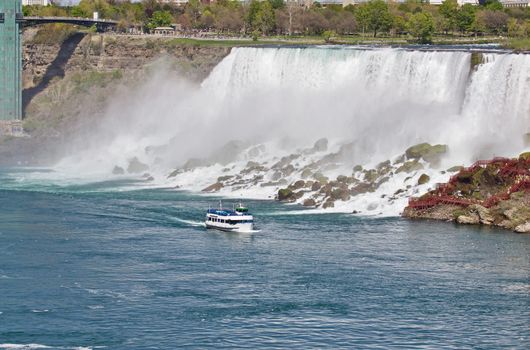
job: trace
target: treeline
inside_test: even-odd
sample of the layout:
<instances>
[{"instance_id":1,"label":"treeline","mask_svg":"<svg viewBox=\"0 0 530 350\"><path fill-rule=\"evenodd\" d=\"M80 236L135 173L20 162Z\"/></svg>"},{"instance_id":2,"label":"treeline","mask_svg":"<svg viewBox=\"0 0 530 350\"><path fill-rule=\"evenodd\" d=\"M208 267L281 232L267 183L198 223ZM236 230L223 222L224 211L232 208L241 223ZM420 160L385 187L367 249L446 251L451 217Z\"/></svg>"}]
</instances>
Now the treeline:
<instances>
[{"instance_id":1,"label":"treeline","mask_svg":"<svg viewBox=\"0 0 530 350\"><path fill-rule=\"evenodd\" d=\"M422 42L429 42L434 34L453 35L504 35L512 37L530 37L530 8L504 8L498 0L487 0L480 6L467 5L459 6L456 0L445 0L439 7L415 0L408 0L403 3L388 3L381 0L373 0L363 4L346 6L338 5L321 6L317 1L310 6L305 6L299 1L270 0L241 2L236 0L219 0L211 4L204 4L197 0L191 0L183 6L151 0L132 2L128 0L81 0L77 6L64 7L52 6L43 7L33 6L25 6L24 11L25 15L91 17L93 12L98 12L101 18L119 20L119 29L124 31L134 25L141 25L148 29L175 24L179 24L183 31L211 31L231 35L269 36L274 35L323 35L327 38L335 35L406 36L412 36Z\"/></svg>"}]
</instances>

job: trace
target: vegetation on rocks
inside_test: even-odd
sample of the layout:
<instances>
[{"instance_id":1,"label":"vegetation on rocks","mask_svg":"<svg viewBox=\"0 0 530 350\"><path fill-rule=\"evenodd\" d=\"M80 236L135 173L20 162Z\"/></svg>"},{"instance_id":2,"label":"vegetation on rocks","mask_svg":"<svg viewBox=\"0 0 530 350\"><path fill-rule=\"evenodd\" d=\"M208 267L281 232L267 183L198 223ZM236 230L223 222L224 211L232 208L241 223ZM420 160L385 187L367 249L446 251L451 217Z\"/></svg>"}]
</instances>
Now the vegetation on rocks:
<instances>
[{"instance_id":1,"label":"vegetation on rocks","mask_svg":"<svg viewBox=\"0 0 530 350\"><path fill-rule=\"evenodd\" d=\"M468 168L463 168L447 183L410 202L408 207L404 209L403 216L411 218L427 218L443 220L452 220L462 224L474 224L493 225L519 232L530 232L530 152L525 152L516 159L497 158L490 161L481 161Z\"/></svg>"}]
</instances>

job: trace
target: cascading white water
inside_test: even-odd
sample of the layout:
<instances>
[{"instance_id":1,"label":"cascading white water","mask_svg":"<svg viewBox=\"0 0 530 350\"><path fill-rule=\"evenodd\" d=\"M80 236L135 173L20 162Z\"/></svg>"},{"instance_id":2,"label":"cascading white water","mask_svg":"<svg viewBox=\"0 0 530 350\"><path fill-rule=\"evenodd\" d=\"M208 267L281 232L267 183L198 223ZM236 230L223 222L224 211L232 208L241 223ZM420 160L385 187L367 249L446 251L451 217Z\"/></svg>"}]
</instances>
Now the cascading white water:
<instances>
[{"instance_id":1,"label":"cascading white water","mask_svg":"<svg viewBox=\"0 0 530 350\"><path fill-rule=\"evenodd\" d=\"M213 71L198 89L176 83L163 74L127 97L130 107L124 112L122 98L109 111L109 123L102 126L109 139L98 139L97 147L92 147L81 158L92 164L88 168L103 168L108 174L116 163L125 168L128 160L135 156L151 167L150 172L160 184L168 184L167 173L191 157L207 157L229 140L244 140L250 145L267 142L267 154L259 154L259 160L273 162L274 157L285 155L312 144L317 138L326 137L335 144L354 142L344 169L350 169L355 164L374 164L394 157L413 144L424 142L448 144L450 152L442 166L468 163L477 158L501 155L511 156L524 149L523 134L528 132L530 113L530 55L500 54L485 54L483 63L471 71L471 53L463 51L413 51L400 49L316 48L235 48ZM181 177L171 180L169 184L198 189L215 181L224 165L195 172L188 179ZM383 195L388 196L403 187L403 179L395 178L385 184L370 198L359 196L353 200L355 205L370 205ZM432 177L432 182L445 180L438 170L424 170ZM385 213L398 213L404 204L401 200ZM64 168L80 162L67 159L61 163ZM258 190L260 196L270 196L273 189ZM283 139L280 149L271 145ZM239 160L245 163L250 159L247 155Z\"/></svg>"},{"instance_id":2,"label":"cascading white water","mask_svg":"<svg viewBox=\"0 0 530 350\"><path fill-rule=\"evenodd\" d=\"M258 130L263 131L274 125L275 136L299 138L303 136L313 140L324 135L359 142L359 161L363 161L362 155L390 154L401 151L410 144L424 140L438 141L440 123L444 117L457 114L461 107L469 72L470 54L463 52L427 52L386 49L371 50L330 48L268 49L238 48L218 65L202 85L203 91L210 92L219 106L218 120L230 120L230 116L241 117L241 112L251 111L245 117L251 125L259 125Z\"/></svg>"}]
</instances>

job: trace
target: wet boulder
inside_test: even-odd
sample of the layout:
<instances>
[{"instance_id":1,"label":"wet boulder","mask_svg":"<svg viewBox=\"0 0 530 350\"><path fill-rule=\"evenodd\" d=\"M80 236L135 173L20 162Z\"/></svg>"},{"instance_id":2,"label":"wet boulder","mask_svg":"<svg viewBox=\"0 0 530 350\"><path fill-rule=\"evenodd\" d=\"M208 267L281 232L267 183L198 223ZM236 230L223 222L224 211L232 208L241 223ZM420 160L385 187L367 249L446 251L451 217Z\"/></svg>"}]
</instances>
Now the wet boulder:
<instances>
[{"instance_id":1,"label":"wet boulder","mask_svg":"<svg viewBox=\"0 0 530 350\"><path fill-rule=\"evenodd\" d=\"M323 205L322 207L323 209L332 208L335 206L334 203L335 202L331 199L328 199Z\"/></svg>"},{"instance_id":2,"label":"wet boulder","mask_svg":"<svg viewBox=\"0 0 530 350\"><path fill-rule=\"evenodd\" d=\"M218 182L217 182L203 189L202 188L202 192L217 192L221 190L224 186L222 183Z\"/></svg>"},{"instance_id":3,"label":"wet boulder","mask_svg":"<svg viewBox=\"0 0 530 350\"><path fill-rule=\"evenodd\" d=\"M315 207L316 205L316 201L314 199L310 198L304 200L303 205L305 207Z\"/></svg>"},{"instance_id":4,"label":"wet boulder","mask_svg":"<svg viewBox=\"0 0 530 350\"><path fill-rule=\"evenodd\" d=\"M411 160L413 161L408 161L404 163L396 170L396 174L397 173L405 172L408 173L419 170L423 169L423 165L417 160Z\"/></svg>"},{"instance_id":5,"label":"wet boulder","mask_svg":"<svg viewBox=\"0 0 530 350\"><path fill-rule=\"evenodd\" d=\"M302 171L301 176L304 179L306 179L312 176L313 173L311 169L307 169L307 168Z\"/></svg>"},{"instance_id":6,"label":"wet boulder","mask_svg":"<svg viewBox=\"0 0 530 350\"><path fill-rule=\"evenodd\" d=\"M291 189L287 188L283 188L278 191L278 193L277 197L279 201L294 201L294 193Z\"/></svg>"},{"instance_id":7,"label":"wet boulder","mask_svg":"<svg viewBox=\"0 0 530 350\"><path fill-rule=\"evenodd\" d=\"M530 160L530 152L524 152L519 155L519 160L523 161L527 161Z\"/></svg>"},{"instance_id":8,"label":"wet boulder","mask_svg":"<svg viewBox=\"0 0 530 350\"><path fill-rule=\"evenodd\" d=\"M407 149L405 153L408 159L413 159L418 160L422 159L432 164L437 164L440 160L443 155L447 152L447 146L439 144L437 145L431 145L428 143L422 143L413 146Z\"/></svg>"},{"instance_id":9,"label":"wet boulder","mask_svg":"<svg viewBox=\"0 0 530 350\"><path fill-rule=\"evenodd\" d=\"M481 221L480 220L479 216L475 213L471 213L468 215L460 215L456 220L458 223L463 224L477 224Z\"/></svg>"},{"instance_id":10,"label":"wet boulder","mask_svg":"<svg viewBox=\"0 0 530 350\"><path fill-rule=\"evenodd\" d=\"M530 221L527 222L519 225L514 228L515 232L522 233L530 233Z\"/></svg>"},{"instance_id":11,"label":"wet boulder","mask_svg":"<svg viewBox=\"0 0 530 350\"><path fill-rule=\"evenodd\" d=\"M305 181L303 180L299 180L289 186L289 189L294 190L292 191L297 190L303 188L305 185Z\"/></svg>"},{"instance_id":12,"label":"wet boulder","mask_svg":"<svg viewBox=\"0 0 530 350\"><path fill-rule=\"evenodd\" d=\"M447 169L447 173L448 172L452 173L461 171L464 167L462 166L454 166L452 167Z\"/></svg>"},{"instance_id":13,"label":"wet boulder","mask_svg":"<svg viewBox=\"0 0 530 350\"><path fill-rule=\"evenodd\" d=\"M129 162L127 169L127 172L131 174L143 173L149 169L149 166L139 161L140 160L136 157L130 159Z\"/></svg>"},{"instance_id":14,"label":"wet boulder","mask_svg":"<svg viewBox=\"0 0 530 350\"><path fill-rule=\"evenodd\" d=\"M422 174L418 179L417 185L418 183L418 185L422 185L428 183L430 181L430 177L426 174Z\"/></svg>"},{"instance_id":15,"label":"wet boulder","mask_svg":"<svg viewBox=\"0 0 530 350\"><path fill-rule=\"evenodd\" d=\"M331 191L331 195L330 197L334 200L339 200L346 201L350 199L350 193L348 188L347 187L345 188L338 188L334 189Z\"/></svg>"},{"instance_id":16,"label":"wet boulder","mask_svg":"<svg viewBox=\"0 0 530 350\"><path fill-rule=\"evenodd\" d=\"M313 191L318 191L322 186L322 184L318 181L316 181L312 184L311 189Z\"/></svg>"}]
</instances>

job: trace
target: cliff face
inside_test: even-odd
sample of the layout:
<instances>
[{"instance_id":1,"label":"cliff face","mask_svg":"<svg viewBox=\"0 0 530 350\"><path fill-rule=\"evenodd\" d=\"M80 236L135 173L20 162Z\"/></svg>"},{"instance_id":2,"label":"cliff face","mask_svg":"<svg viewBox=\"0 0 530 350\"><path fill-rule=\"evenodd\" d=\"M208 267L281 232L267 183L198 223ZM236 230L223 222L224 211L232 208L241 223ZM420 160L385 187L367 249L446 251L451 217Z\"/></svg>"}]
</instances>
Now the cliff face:
<instances>
[{"instance_id":1,"label":"cliff face","mask_svg":"<svg viewBox=\"0 0 530 350\"><path fill-rule=\"evenodd\" d=\"M31 34L27 33L25 37L24 52L24 88L30 88L34 86L45 76L48 71L52 74L60 72L61 68L67 73L90 70L105 71L121 70L126 71L135 71L141 69L159 57L166 56L175 62L183 76L192 80L199 81L205 78L214 66L222 60L230 51L229 47L179 45L175 40L168 38L156 38L141 36L105 35L77 33L71 36L62 43L44 44L34 43L31 39Z\"/></svg>"},{"instance_id":2,"label":"cliff face","mask_svg":"<svg viewBox=\"0 0 530 350\"><path fill-rule=\"evenodd\" d=\"M419 198L411 199L402 216L410 218L421 218L453 221L463 224L476 224L491 225L513 230L521 233L530 231L530 153L522 153L518 159L497 158L489 161L478 161L470 167L462 169L445 184L441 184L434 190Z\"/></svg>"},{"instance_id":3,"label":"cliff face","mask_svg":"<svg viewBox=\"0 0 530 350\"><path fill-rule=\"evenodd\" d=\"M176 79L185 79L193 83L200 83L209 73L230 51L229 47L181 45L173 39L138 36L104 35L85 33L74 33L61 43L33 41L38 30L32 29L24 32L23 93L23 101L25 113L23 127L30 137L20 139L0 138L0 164L44 164L52 162L59 156L58 147L75 133L76 129L89 128L96 124L116 91L122 89L133 88L150 77L149 67L159 60L164 60L165 69L173 73Z\"/></svg>"}]
</instances>

